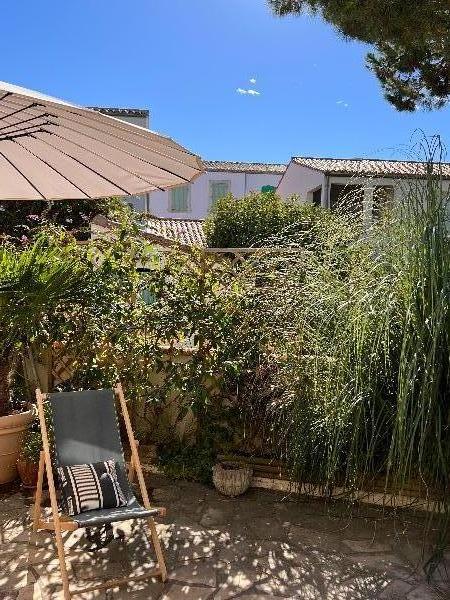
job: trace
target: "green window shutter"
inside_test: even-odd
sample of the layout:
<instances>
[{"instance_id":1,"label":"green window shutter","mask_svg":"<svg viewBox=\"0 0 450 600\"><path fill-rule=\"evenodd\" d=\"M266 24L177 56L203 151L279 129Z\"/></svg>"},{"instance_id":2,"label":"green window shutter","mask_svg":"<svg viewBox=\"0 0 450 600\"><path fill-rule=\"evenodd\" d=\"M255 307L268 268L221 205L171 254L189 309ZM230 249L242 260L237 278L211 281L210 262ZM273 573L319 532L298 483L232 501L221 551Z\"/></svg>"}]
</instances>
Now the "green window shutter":
<instances>
[{"instance_id":1,"label":"green window shutter","mask_svg":"<svg viewBox=\"0 0 450 600\"><path fill-rule=\"evenodd\" d=\"M174 188L170 191L170 210L173 212L189 212L189 186L182 186Z\"/></svg>"},{"instance_id":2,"label":"green window shutter","mask_svg":"<svg viewBox=\"0 0 450 600\"><path fill-rule=\"evenodd\" d=\"M150 290L146 288L144 288L141 292L141 296L146 305L151 305L156 302L156 297L154 293Z\"/></svg>"},{"instance_id":3,"label":"green window shutter","mask_svg":"<svg viewBox=\"0 0 450 600\"><path fill-rule=\"evenodd\" d=\"M229 193L230 189L230 181L211 181L210 186L211 184L211 205L213 206L217 201L219 199L225 196Z\"/></svg>"}]
</instances>

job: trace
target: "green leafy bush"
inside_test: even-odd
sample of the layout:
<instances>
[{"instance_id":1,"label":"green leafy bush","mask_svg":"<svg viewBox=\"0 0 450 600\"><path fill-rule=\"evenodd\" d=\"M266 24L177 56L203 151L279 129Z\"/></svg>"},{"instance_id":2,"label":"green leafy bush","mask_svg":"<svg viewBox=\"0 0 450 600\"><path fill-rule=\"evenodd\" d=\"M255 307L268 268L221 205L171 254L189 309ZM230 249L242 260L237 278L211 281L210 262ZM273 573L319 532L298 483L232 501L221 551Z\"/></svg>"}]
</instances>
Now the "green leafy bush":
<instances>
[{"instance_id":1,"label":"green leafy bush","mask_svg":"<svg viewBox=\"0 0 450 600\"><path fill-rule=\"evenodd\" d=\"M302 244L308 246L316 243L321 224L328 221L331 217L330 211L310 204L300 204L299 200L295 198L286 201L282 199L273 192L264 193L251 193L241 198L235 198L231 195L223 198L218 201L205 223L205 230L208 247L224 248L279 246L297 242L302 233Z\"/></svg>"},{"instance_id":2,"label":"green leafy bush","mask_svg":"<svg viewBox=\"0 0 450 600\"><path fill-rule=\"evenodd\" d=\"M78 239L88 239L90 234L90 222L95 215L102 215L113 218L124 219L131 211L120 198L106 198L93 200L64 200L52 202L48 201L0 201L0 236L22 241L31 239L43 226L51 225L63 228L74 233Z\"/></svg>"},{"instance_id":3,"label":"green leafy bush","mask_svg":"<svg viewBox=\"0 0 450 600\"><path fill-rule=\"evenodd\" d=\"M39 464L40 453L43 449L41 432L39 427L35 427L26 431L23 438L20 451L20 459L36 464Z\"/></svg>"},{"instance_id":4,"label":"green leafy bush","mask_svg":"<svg viewBox=\"0 0 450 600\"><path fill-rule=\"evenodd\" d=\"M164 421L164 408L167 402L176 401L179 413L175 418L180 422L189 411L197 424L196 449L208 447L213 454L229 446L231 433L237 435L238 429L222 425L234 418L234 408L225 406L223 400L234 393L243 372L255 364L259 350L256 328L242 328L242 288L229 261L216 259L196 249L184 253L175 248L162 253L145 242L137 233L127 226L118 230L115 239L94 240L82 247L87 263L95 265L90 276L91 301L69 307L62 327L58 328L56 341L73 357L70 365L71 375L59 388L70 389L110 386L119 376L131 401L134 418L140 423L138 435L143 443L158 443L163 454L181 446L170 423L171 436L146 424ZM189 358L183 353L186 348L189 352Z\"/></svg>"}]
</instances>

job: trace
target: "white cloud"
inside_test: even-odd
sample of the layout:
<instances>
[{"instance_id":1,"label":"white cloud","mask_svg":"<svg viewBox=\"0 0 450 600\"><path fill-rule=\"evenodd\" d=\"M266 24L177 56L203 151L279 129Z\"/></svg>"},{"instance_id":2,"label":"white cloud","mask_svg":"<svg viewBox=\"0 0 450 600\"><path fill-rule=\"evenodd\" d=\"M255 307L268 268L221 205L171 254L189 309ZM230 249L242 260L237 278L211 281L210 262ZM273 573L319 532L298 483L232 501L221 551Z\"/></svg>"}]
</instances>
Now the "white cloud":
<instances>
[{"instance_id":1,"label":"white cloud","mask_svg":"<svg viewBox=\"0 0 450 600\"><path fill-rule=\"evenodd\" d=\"M237 93L243 95L259 96L260 94L260 92L256 90L252 89L244 89L239 87L236 90Z\"/></svg>"},{"instance_id":2,"label":"white cloud","mask_svg":"<svg viewBox=\"0 0 450 600\"><path fill-rule=\"evenodd\" d=\"M344 107L345 108L350 107L348 106L350 105L343 100L339 100L335 103L338 105L340 105Z\"/></svg>"},{"instance_id":3,"label":"white cloud","mask_svg":"<svg viewBox=\"0 0 450 600\"><path fill-rule=\"evenodd\" d=\"M249 81L252 85L256 84L256 77L253 77L249 79Z\"/></svg>"}]
</instances>

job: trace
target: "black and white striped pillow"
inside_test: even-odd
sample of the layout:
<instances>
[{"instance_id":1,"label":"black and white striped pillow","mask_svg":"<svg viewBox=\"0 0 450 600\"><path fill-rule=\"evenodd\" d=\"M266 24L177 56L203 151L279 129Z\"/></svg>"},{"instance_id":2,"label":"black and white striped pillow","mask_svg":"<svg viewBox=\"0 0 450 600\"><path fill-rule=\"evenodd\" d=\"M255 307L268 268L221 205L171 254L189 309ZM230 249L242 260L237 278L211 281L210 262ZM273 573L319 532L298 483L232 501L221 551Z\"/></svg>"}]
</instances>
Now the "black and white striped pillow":
<instances>
[{"instance_id":1,"label":"black and white striped pillow","mask_svg":"<svg viewBox=\"0 0 450 600\"><path fill-rule=\"evenodd\" d=\"M107 508L114 508L126 505L127 501L118 481L116 469L116 461L112 460L88 464L74 465L58 467L58 472L65 509L70 517L85 511Z\"/></svg>"}]
</instances>

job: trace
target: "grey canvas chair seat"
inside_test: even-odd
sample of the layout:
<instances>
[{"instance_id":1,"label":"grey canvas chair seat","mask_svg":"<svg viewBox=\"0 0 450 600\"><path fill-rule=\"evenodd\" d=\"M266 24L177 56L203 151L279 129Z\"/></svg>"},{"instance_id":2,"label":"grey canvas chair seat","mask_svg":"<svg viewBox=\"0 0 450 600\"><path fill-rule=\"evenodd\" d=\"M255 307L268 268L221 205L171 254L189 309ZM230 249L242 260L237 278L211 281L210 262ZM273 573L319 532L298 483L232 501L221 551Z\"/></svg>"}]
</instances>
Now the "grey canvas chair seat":
<instances>
[{"instance_id":1,"label":"grey canvas chair seat","mask_svg":"<svg viewBox=\"0 0 450 600\"><path fill-rule=\"evenodd\" d=\"M144 529L152 542L156 553L157 567L139 575L100 583L76 592L80 593L124 585L131 581L158 576L165 582L167 575L164 557L154 521L152 516L165 514L165 508L151 508L126 403L121 386L119 382L114 389L92 390L43 394L36 389L37 406L42 435L43 447L40 459L33 523L33 530L45 529L54 531L61 570L64 598L71 598L66 564L62 531L73 531L79 527L90 528L132 519L143 519ZM108 461L115 460L118 481L127 501L126 505L120 507L85 511L73 516L60 515L53 474L53 466L60 467ZM115 404L116 396L119 400L131 452L130 468L126 464L121 441L119 424ZM43 520L41 507L44 470L48 480L52 514L49 520ZM50 421L53 437L53 448L51 448L45 415L44 400L48 401ZM133 477L135 472L138 478L142 504L136 498L128 475Z\"/></svg>"}]
</instances>

